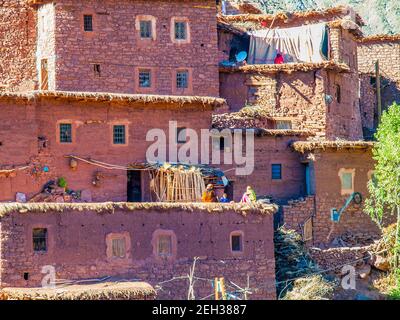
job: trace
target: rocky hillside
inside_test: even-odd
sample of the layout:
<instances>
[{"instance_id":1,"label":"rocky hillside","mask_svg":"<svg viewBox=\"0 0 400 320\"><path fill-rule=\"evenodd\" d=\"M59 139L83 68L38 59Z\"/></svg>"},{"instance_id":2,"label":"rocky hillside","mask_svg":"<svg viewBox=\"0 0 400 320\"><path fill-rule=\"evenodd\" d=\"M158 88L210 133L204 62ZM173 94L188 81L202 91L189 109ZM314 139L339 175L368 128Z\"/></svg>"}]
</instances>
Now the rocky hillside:
<instances>
[{"instance_id":1,"label":"rocky hillside","mask_svg":"<svg viewBox=\"0 0 400 320\"><path fill-rule=\"evenodd\" d=\"M279 11L299 11L322 8L346 4L353 6L356 10L363 18L367 25L364 29L365 34L373 34L386 33L391 34L400 33L400 0L288 0L284 1L280 0L252 0L259 3L267 13L273 13Z\"/></svg>"}]
</instances>

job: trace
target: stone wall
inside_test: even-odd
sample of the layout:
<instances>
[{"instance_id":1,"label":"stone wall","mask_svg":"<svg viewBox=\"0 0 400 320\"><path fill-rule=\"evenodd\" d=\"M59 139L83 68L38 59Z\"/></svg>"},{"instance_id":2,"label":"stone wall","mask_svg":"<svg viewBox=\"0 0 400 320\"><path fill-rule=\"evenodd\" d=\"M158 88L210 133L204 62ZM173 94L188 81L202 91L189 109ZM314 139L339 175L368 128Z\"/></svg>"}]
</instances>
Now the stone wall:
<instances>
[{"instance_id":1,"label":"stone wall","mask_svg":"<svg viewBox=\"0 0 400 320\"><path fill-rule=\"evenodd\" d=\"M326 249L314 248L310 248L309 250L311 258L317 263L322 270L331 270L336 273L340 274L343 266L348 265L355 267L359 267L364 265L364 261L367 261L370 256L368 252L372 248L369 246L364 246L360 247L350 247L332 248Z\"/></svg>"},{"instance_id":2,"label":"stone wall","mask_svg":"<svg viewBox=\"0 0 400 320\"><path fill-rule=\"evenodd\" d=\"M393 41L378 40L359 43L358 48L359 71L361 75L366 75L361 78L365 84L364 87L368 87L370 81L369 77L375 78L375 64L377 60L379 60L381 79L381 93L383 110L394 102L400 103L400 41ZM376 105L376 97L372 97L372 94L365 96L365 92L362 92L361 101L361 107L364 112L370 112L372 102Z\"/></svg>"},{"instance_id":3,"label":"stone wall","mask_svg":"<svg viewBox=\"0 0 400 320\"><path fill-rule=\"evenodd\" d=\"M252 291L251 299L275 299L275 268L273 238L273 216L254 213L243 216L228 209L218 213L210 213L195 209L191 212L183 210L150 210L121 211L98 213L91 211L75 211L31 213L12 213L0 219L0 283L2 287L30 287L40 285L43 275L40 271L44 265L51 265L55 267L57 278L71 280L116 276L128 279L138 279L148 282L154 286L173 277L186 276L196 256L201 258L196 265L195 276L211 280L209 281L197 281L195 285L196 299L213 294L212 281L215 277L224 277L226 282L232 281L245 288L248 274L250 278L250 286L259 288ZM188 282L184 279L162 284L157 296L160 299L187 299ZM157 257L154 236L166 230L176 237L172 256L165 258ZM127 240L127 252L124 258L112 258L107 255L107 239L122 234ZM37 253L32 250L32 230L36 227L48 228L48 252ZM232 252L230 246L230 234L235 231L241 232L243 241L243 253Z\"/></svg>"},{"instance_id":4,"label":"stone wall","mask_svg":"<svg viewBox=\"0 0 400 320\"><path fill-rule=\"evenodd\" d=\"M342 195L339 174L339 169L355 169L354 182L354 192L360 192L364 201L368 196L367 184L374 165L371 151L353 151L340 150L336 151L328 151L322 152L316 155L315 167L316 187L316 215L314 221L314 239L315 243L322 242L328 242L347 231L358 232L369 232L372 234L379 234L379 230L375 223L363 212L363 204L359 205L351 204L342 216L339 223L332 222L330 216L332 208L340 209L345 203L349 195Z\"/></svg>"},{"instance_id":5,"label":"stone wall","mask_svg":"<svg viewBox=\"0 0 400 320\"><path fill-rule=\"evenodd\" d=\"M360 192L364 202L368 195L367 184L373 169L373 163L371 151L358 151L354 150L350 151L345 150L331 151L327 150L312 155L315 157L314 167L315 181L315 196L290 202L286 205L282 207L284 219L284 223L290 228L301 231L301 226L309 217L313 215L313 243L317 245L330 243L335 238L349 232L355 233L360 232L378 236L380 232L378 227L363 210L363 202L360 206L352 203L342 215L339 223L331 222L331 209L335 208L338 210L343 207L350 194L342 194L341 183L339 175L339 169L355 169L354 182L354 192Z\"/></svg>"},{"instance_id":6,"label":"stone wall","mask_svg":"<svg viewBox=\"0 0 400 320\"><path fill-rule=\"evenodd\" d=\"M377 107L376 88L371 81L371 76L367 74L360 74L360 94L361 98L360 101L361 115L363 128L372 130L376 128L377 122Z\"/></svg>"},{"instance_id":7,"label":"stone wall","mask_svg":"<svg viewBox=\"0 0 400 320\"><path fill-rule=\"evenodd\" d=\"M315 196L307 196L307 197L294 200L288 201L287 205L282 205L283 218L284 224L286 229L290 229L295 230L301 234L302 234L304 223L310 218L314 216L315 212Z\"/></svg>"},{"instance_id":8,"label":"stone wall","mask_svg":"<svg viewBox=\"0 0 400 320\"><path fill-rule=\"evenodd\" d=\"M61 176L66 178L69 188L73 190L86 190L91 193L93 201L127 201L127 172L119 170L110 170L80 162L79 161L77 170L71 170L67 156L72 154L84 158L88 158L116 165L126 166L133 163L146 161L146 151L153 141L146 142L146 135L149 129L163 129L168 138L169 128L169 121L177 121L177 127L191 128L196 131L200 138L200 130L210 128L212 110L200 105L194 105L180 110L169 105L145 105L140 103L129 106L122 106L115 103L70 101L43 98L35 101L22 101L18 102L14 99L0 101L0 107L2 114L2 122L0 128L0 166L3 170L34 163L30 170L18 171L15 177L0 177L0 201L14 201L16 192L24 192L30 198L41 190L44 184L50 180ZM123 124L127 126L127 145L113 145L112 140L112 124ZM73 142L69 144L59 142L58 123L72 123ZM94 186L92 182L96 172L103 176L99 187ZM148 191L143 189L144 200L150 201ZM142 181L148 178L148 173L143 170ZM42 172L45 166L49 167L49 172ZM157 117L150 115L157 111ZM41 146L45 141L45 147Z\"/></svg>"},{"instance_id":9,"label":"stone wall","mask_svg":"<svg viewBox=\"0 0 400 320\"><path fill-rule=\"evenodd\" d=\"M35 84L36 73L35 69L36 17L34 12L27 4L27 0L9 0L0 2L0 91L22 91L35 89L36 83Z\"/></svg>"},{"instance_id":10,"label":"stone wall","mask_svg":"<svg viewBox=\"0 0 400 320\"><path fill-rule=\"evenodd\" d=\"M57 61L54 68L49 70L55 74L55 85L49 89L61 90L130 93L142 93L215 96L219 96L218 79L218 59L216 9L215 1L139 1L90 0L83 3L70 0L58 1L55 7L55 44ZM178 43L171 39L174 18L188 20L190 30L189 43ZM140 39L137 19L141 16L153 16L155 23L155 34L153 39L146 40ZM176 70L189 69L192 83L187 90L180 92L174 89ZM140 68L151 69L153 86L144 92L138 85L138 72ZM93 14L93 32L83 32L83 14ZM94 64L100 64L100 75L94 72ZM51 58L44 55L40 58Z\"/></svg>"}]
</instances>

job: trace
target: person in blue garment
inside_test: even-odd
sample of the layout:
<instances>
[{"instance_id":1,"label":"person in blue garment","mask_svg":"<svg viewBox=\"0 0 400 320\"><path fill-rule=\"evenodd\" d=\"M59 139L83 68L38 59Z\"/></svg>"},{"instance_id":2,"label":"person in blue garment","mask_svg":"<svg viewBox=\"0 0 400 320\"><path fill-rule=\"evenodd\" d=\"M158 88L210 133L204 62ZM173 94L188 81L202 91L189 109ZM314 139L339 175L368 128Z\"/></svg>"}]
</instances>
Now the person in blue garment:
<instances>
[{"instance_id":1,"label":"person in blue garment","mask_svg":"<svg viewBox=\"0 0 400 320\"><path fill-rule=\"evenodd\" d=\"M223 195L219 200L220 203L229 203L230 201L228 198L227 194L225 192Z\"/></svg>"}]
</instances>

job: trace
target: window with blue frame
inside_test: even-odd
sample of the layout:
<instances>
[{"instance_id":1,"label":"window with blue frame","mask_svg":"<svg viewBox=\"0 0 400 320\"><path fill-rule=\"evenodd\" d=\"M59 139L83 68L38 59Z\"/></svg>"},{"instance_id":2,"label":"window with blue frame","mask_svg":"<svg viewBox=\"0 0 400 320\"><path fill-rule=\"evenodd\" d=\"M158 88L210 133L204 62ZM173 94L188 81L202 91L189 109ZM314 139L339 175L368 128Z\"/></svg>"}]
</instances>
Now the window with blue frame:
<instances>
[{"instance_id":1,"label":"window with blue frame","mask_svg":"<svg viewBox=\"0 0 400 320\"><path fill-rule=\"evenodd\" d=\"M272 180L281 180L282 178L282 165L280 164L272 164L271 167L271 174Z\"/></svg>"}]
</instances>

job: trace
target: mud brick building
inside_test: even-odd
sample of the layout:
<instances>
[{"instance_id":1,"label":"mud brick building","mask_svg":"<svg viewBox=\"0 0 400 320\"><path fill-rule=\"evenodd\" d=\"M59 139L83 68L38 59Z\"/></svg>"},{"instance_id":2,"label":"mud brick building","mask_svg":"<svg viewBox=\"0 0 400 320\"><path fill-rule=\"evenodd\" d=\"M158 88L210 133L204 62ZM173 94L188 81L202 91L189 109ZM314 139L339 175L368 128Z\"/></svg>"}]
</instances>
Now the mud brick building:
<instances>
[{"instance_id":1,"label":"mud brick building","mask_svg":"<svg viewBox=\"0 0 400 320\"><path fill-rule=\"evenodd\" d=\"M42 265L55 265L58 279L97 278L116 274L125 279L140 279L154 285L178 276L186 275L193 262L191 257L196 256L200 258L197 264L195 276L210 279L223 275L235 283L246 283L248 274L258 288L251 297L255 299L275 299L274 275L275 271L273 240L273 220L274 206L250 208L244 211L237 205L201 205L159 204L155 203L146 205L138 204L125 205L121 204L110 205L60 204L50 205L48 213L41 213L40 204L27 204L17 207L7 205L2 209L0 247L1 256L0 283L1 287L18 286L40 286L43 276L41 272ZM157 297L165 299L186 299L188 287L187 279L164 284ZM31 242L32 231L47 230L46 252ZM210 282L202 281L195 289L196 298L207 297L213 290ZM240 237L242 250L238 251L231 247L230 237ZM171 256L165 253L160 241L169 241ZM120 245L118 253L112 248ZM260 233L260 225L264 231Z\"/></svg>"},{"instance_id":2,"label":"mud brick building","mask_svg":"<svg viewBox=\"0 0 400 320\"><path fill-rule=\"evenodd\" d=\"M378 120L377 109L377 103L378 99L377 92L377 76L379 76L381 83L381 90L380 90L382 109L384 110L394 102L400 102L400 47L400 37L397 35L376 35L360 39L358 46L358 55L360 79L360 85L361 95L363 98L361 108L363 111L362 115L365 119L365 129L372 131L376 125ZM376 68L378 62L379 69L378 74Z\"/></svg>"},{"instance_id":3,"label":"mud brick building","mask_svg":"<svg viewBox=\"0 0 400 320\"><path fill-rule=\"evenodd\" d=\"M275 299L274 281L273 220L303 232L304 240L314 245L329 245L334 238L346 232L363 232L378 236L378 229L363 212L363 205L351 201L338 223L331 220L332 209L339 209L358 192L365 199L368 195L366 184L373 174L372 142L366 140L375 128L377 111L371 63L385 54L380 68L391 84L382 90L385 105L397 99L397 37L367 38L361 33L362 19L349 7L288 14L266 15L249 2L198 0L123 0L60 1L13 0L0 3L0 202L0 287L34 287L41 284L41 266L50 264L56 268L57 277L75 280L106 276L138 278L153 285L188 273L195 257L200 257L197 276L206 278L223 277L245 287L248 279L258 286L251 298ZM310 27L324 24L326 57L319 61L285 61L281 63L252 63L249 58L253 32ZM212 149L205 152L207 160L216 152L222 156L238 147L224 138L222 132L254 133L254 170L248 175L236 175L234 163L210 164L178 162L171 154L170 145L184 151L188 141L184 133L190 129L200 137L202 130L219 129L209 138ZM166 159L150 174L147 152L152 142L147 136L153 128L168 132L172 121L175 126L165 142ZM216 183L218 194L225 191L234 204L199 204L199 194L189 197L187 189L202 191L209 181ZM164 187L158 179L165 170L193 175L201 179L189 187ZM178 284L169 284L158 295L162 298L185 298L188 284L183 281ZM253 205L238 203L247 185L252 185L261 201ZM196 286L196 297L208 296L213 290L208 282ZM247 60L236 61L240 51L247 52ZM180 200L169 201L171 194Z\"/></svg>"}]
</instances>

